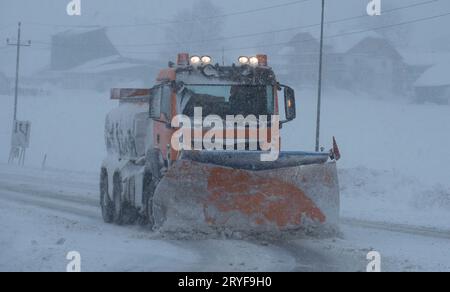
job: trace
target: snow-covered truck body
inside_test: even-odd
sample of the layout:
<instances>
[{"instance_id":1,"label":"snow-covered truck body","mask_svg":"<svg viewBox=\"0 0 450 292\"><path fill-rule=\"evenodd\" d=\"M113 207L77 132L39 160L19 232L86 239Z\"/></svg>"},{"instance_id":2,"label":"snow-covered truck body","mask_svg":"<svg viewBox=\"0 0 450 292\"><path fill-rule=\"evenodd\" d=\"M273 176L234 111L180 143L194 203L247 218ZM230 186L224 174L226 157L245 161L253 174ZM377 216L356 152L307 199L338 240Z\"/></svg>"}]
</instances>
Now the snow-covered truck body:
<instances>
[{"instance_id":1,"label":"snow-covered truck body","mask_svg":"<svg viewBox=\"0 0 450 292\"><path fill-rule=\"evenodd\" d=\"M238 65L226 66L212 65L209 57L191 57L187 54L180 54L176 64L170 63L169 68L161 70L155 86L149 89L112 89L111 98L119 100L119 107L110 112L106 118L105 137L108 155L102 166L100 187L102 212L105 222L123 224L137 220L165 232L200 232L205 235L213 232L266 233L303 230L337 231L339 218L339 190L336 164L337 144L330 153L294 152L281 152L273 162L260 159L265 149L252 149L249 125L242 125L223 123L223 149L207 149L201 141L200 149L193 147L198 144L195 125L191 133L195 137L191 147L181 148L174 144L174 137L182 126L173 122L175 117L182 115L196 123L196 109L201 108L203 114L225 119L231 115L279 117L278 93L284 88L285 120L278 124L269 121L264 129L258 121L258 139L263 133L268 141L278 139L272 130L296 118L294 91L290 87L279 84L273 71L267 64L267 56L261 55L251 58L241 57ZM200 140L208 135L209 127L200 129Z\"/></svg>"}]
</instances>

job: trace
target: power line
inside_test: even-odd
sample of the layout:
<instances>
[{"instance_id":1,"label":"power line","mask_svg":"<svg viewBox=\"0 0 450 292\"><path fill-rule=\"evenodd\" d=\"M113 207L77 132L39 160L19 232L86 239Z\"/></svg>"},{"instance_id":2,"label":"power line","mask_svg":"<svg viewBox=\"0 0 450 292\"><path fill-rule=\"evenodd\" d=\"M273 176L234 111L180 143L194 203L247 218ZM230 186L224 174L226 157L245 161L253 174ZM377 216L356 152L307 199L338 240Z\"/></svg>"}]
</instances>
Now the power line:
<instances>
[{"instance_id":1,"label":"power line","mask_svg":"<svg viewBox=\"0 0 450 292\"><path fill-rule=\"evenodd\" d=\"M202 21L209 21L220 18L224 18L232 16L236 16L257 13L263 11L271 10L273 9L291 6L298 4L313 1L311 0L297 0L299 1L294 1L280 4L253 9L224 14L220 15L201 17L197 17L193 19L185 20L171 20L153 23L142 24L126 25L117 25L109 26L110 28L125 27L130 27L149 26L167 24L175 24L190 23Z\"/></svg>"},{"instance_id":2,"label":"power line","mask_svg":"<svg viewBox=\"0 0 450 292\"><path fill-rule=\"evenodd\" d=\"M267 34L279 33L284 32L297 30L318 27L320 27L320 22L315 24L297 26L280 29L261 32L252 33L236 35L232 36L208 39L200 41L196 40L184 42L182 43L186 44L190 44L206 42L211 42L229 40L243 38L254 37ZM386 14L406 9L413 8L437 2L438 0L431 0L429 1L417 3L410 5L399 7L383 11L383 14ZM150 43L146 44L124 45L115 45L118 47L147 47L158 46L177 45L171 41L171 43L167 42L165 43ZM349 21L367 17L367 14L360 15L346 18L344 18L325 22L325 24L335 24Z\"/></svg>"},{"instance_id":3,"label":"power line","mask_svg":"<svg viewBox=\"0 0 450 292\"><path fill-rule=\"evenodd\" d=\"M153 26L168 24L174 24L191 23L201 21L210 21L216 19L229 17L233 16L246 15L279 8L292 6L298 4L313 1L311 0L298 0L280 4L268 6L252 9L246 10L223 14L210 16L201 17L197 17L192 19L180 20L170 20L155 22L136 24L126 24L103 26L109 28L121 28ZM65 27L86 28L93 27L99 25L73 25L53 24L33 22L28 22L31 24L43 26L60 27Z\"/></svg>"},{"instance_id":4,"label":"power line","mask_svg":"<svg viewBox=\"0 0 450 292\"><path fill-rule=\"evenodd\" d=\"M324 39L330 39L345 36L380 30L386 29L394 27L417 23L436 19L444 17L450 15L450 12L442 14L421 18L394 24L375 27L368 29L346 32L333 35L325 36ZM292 41L275 43L264 45L253 46L245 47L241 47L224 49L224 51L246 50L249 49L261 48L278 47L278 46L315 41L315 38L310 40ZM163 52L136 51L121 51L122 53L135 54L146 54L148 55L153 54L158 55ZM39 44L52 45L48 42L36 41L32 41ZM436 2L437 0L430 1L421 3L422 6L426 3ZM409 7L404 7L392 9L393 10L397 10L409 8ZM418 3L409 6L417 6L420 4ZM220 50L215 50L211 52L218 52Z\"/></svg>"},{"instance_id":5,"label":"power line","mask_svg":"<svg viewBox=\"0 0 450 292\"><path fill-rule=\"evenodd\" d=\"M326 39L330 39L345 36L357 34L390 28L400 26L428 21L444 17L450 15L450 12L437 15L423 18L416 19L395 24L388 25L377 27L375 27L368 29L337 34L324 37ZM275 43L269 45L265 45L246 47L234 48L226 49L226 51L242 50L249 49L260 48L275 47L283 45L287 45L297 43L304 43L312 41L315 41L315 38L310 40L295 41Z\"/></svg>"},{"instance_id":6,"label":"power line","mask_svg":"<svg viewBox=\"0 0 450 292\"><path fill-rule=\"evenodd\" d=\"M223 40L227 40L239 38L249 37L253 36L266 34L283 32L301 29L311 28L315 27L320 26L320 22L316 24L313 24L293 27L276 30L247 34L238 35L220 38L211 39L200 41L195 41L183 42L183 44L209 42ZM430 0L400 7L390 9L383 12L384 14L421 6L426 5L440 1L438 0ZM146 44L114 45L117 47L140 47L166 45L176 45L176 43L155 43L151 44ZM350 17L325 22L325 24L335 24L358 19L368 16L365 14L361 15ZM140 52L120 51L124 53L137 54L160 54L160 52ZM284 45L292 42L284 42L280 43L273 44L273 46ZM52 44L48 42L38 41L33 42L48 45ZM255 47L248 47L243 49L257 48ZM270 47L268 46L262 46L265 47ZM235 50L233 49L227 49L230 50Z\"/></svg>"},{"instance_id":7,"label":"power line","mask_svg":"<svg viewBox=\"0 0 450 292\"><path fill-rule=\"evenodd\" d=\"M377 27L373 27L373 28L355 31L341 33L333 35L325 36L324 39L331 39L340 37L368 32L386 29L394 27L400 26L428 21L444 17L450 15L450 11L446 13L432 16L423 18L416 19L399 23ZM226 51L246 50L250 49L276 47L286 45L301 43L305 43L317 40L313 39L307 39L309 40L294 41L282 42L263 45L244 47L240 47L224 49ZM161 52L150 52L137 51L133 52L126 52L132 54L161 54ZM219 52L218 50L210 52Z\"/></svg>"}]
</instances>

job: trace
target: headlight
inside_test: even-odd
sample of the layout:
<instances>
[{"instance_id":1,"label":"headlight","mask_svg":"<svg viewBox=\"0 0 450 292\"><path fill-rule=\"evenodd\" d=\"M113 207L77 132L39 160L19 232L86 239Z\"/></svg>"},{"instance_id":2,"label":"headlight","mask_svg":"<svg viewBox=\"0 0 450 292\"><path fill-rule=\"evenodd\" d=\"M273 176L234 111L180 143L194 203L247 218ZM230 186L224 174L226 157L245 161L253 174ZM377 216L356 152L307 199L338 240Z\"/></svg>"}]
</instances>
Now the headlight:
<instances>
[{"instance_id":1,"label":"headlight","mask_svg":"<svg viewBox=\"0 0 450 292\"><path fill-rule=\"evenodd\" d=\"M250 65L255 66L257 66L259 63L259 59L256 57L251 57L249 60Z\"/></svg>"},{"instance_id":2,"label":"headlight","mask_svg":"<svg viewBox=\"0 0 450 292\"><path fill-rule=\"evenodd\" d=\"M198 56L192 56L190 59L190 61L191 65L195 65L200 63L201 62L201 58Z\"/></svg>"},{"instance_id":3,"label":"headlight","mask_svg":"<svg viewBox=\"0 0 450 292\"><path fill-rule=\"evenodd\" d=\"M201 58L201 62L204 64L210 64L212 62L212 58L209 56L204 56Z\"/></svg>"},{"instance_id":4,"label":"headlight","mask_svg":"<svg viewBox=\"0 0 450 292\"><path fill-rule=\"evenodd\" d=\"M249 58L244 56L240 56L238 60L240 64L248 64L249 62Z\"/></svg>"}]
</instances>

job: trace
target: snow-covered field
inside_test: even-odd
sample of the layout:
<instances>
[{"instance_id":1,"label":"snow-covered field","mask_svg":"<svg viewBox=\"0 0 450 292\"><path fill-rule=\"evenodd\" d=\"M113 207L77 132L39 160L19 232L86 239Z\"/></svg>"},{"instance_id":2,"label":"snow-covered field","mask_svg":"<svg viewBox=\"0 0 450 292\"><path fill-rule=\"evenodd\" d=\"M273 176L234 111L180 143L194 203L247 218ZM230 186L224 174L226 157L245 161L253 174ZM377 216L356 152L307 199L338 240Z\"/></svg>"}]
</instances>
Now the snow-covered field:
<instances>
[{"instance_id":1,"label":"snow-covered field","mask_svg":"<svg viewBox=\"0 0 450 292\"><path fill-rule=\"evenodd\" d=\"M81 251L85 270L123 270L178 271L199 270L263 271L328 270L365 271L367 251L374 249L380 251L384 257L384 270L450 270L450 224L450 154L450 106L415 105L403 100L375 100L344 92L325 92L324 99L322 144L329 148L333 134L337 139L344 157L339 164L342 199L343 234L341 238L322 240L304 239L290 242L204 241L171 241L136 227L118 227L102 224L97 204L97 172L104 155L103 124L105 115L115 104L108 100L108 93L62 91L50 97L23 97L19 102L19 118L32 120L32 142L27 158L27 169L20 169L4 165L0 165L0 270L45 270L60 271L65 269L65 254L71 250ZM298 119L282 131L285 149L313 150L314 144L315 103L314 92L298 91ZM12 111L12 97L0 95L0 163L5 163L8 157ZM44 154L47 154L47 170L43 172L40 168Z\"/></svg>"}]
</instances>

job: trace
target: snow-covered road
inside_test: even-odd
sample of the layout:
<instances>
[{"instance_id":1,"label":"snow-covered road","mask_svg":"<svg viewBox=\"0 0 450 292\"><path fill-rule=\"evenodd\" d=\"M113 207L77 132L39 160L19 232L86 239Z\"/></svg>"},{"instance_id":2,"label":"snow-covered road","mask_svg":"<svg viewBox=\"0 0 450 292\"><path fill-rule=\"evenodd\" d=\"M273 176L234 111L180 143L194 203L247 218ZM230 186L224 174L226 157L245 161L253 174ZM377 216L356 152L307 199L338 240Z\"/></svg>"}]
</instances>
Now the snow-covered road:
<instances>
[{"instance_id":1,"label":"snow-covered road","mask_svg":"<svg viewBox=\"0 0 450 292\"><path fill-rule=\"evenodd\" d=\"M382 258L382 270L387 271L450 271L450 232L434 228L346 218L342 219L342 236L330 239L316 239L304 238L290 241L264 242L229 240L189 240L177 241L168 239L137 226L122 227L104 224L98 207L96 174L33 169L21 169L2 165L0 171L0 271L64 271L67 263L66 254L70 251L79 251L82 257L82 270L87 271L366 271L366 254L372 250L380 251Z\"/></svg>"}]
</instances>

